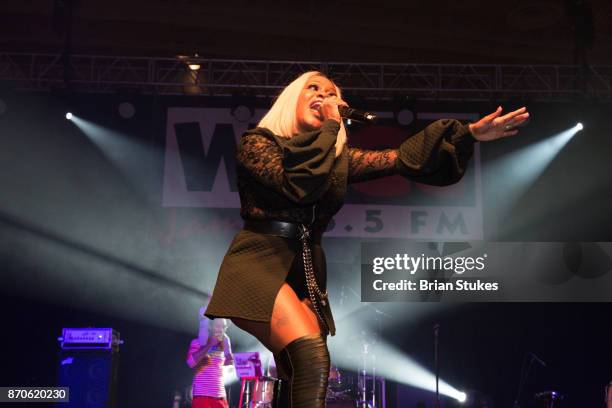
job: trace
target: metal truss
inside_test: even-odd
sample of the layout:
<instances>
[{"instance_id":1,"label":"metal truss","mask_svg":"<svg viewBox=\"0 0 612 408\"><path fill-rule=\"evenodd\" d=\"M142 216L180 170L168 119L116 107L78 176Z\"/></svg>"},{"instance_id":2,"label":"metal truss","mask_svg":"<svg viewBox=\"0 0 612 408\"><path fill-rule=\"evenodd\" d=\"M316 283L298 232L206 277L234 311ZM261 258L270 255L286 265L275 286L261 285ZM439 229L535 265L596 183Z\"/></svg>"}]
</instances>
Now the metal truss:
<instances>
[{"instance_id":1,"label":"metal truss","mask_svg":"<svg viewBox=\"0 0 612 408\"><path fill-rule=\"evenodd\" d=\"M108 93L128 91L164 95L219 95L242 94L260 96L274 95L300 73L310 70L320 70L335 80L346 94L385 99L399 96L417 99L476 101L519 99L534 101L566 101L587 100L608 101L612 95L612 66L523 65L435 64L399 64L371 63L270 61L169 58L76 55L12 53L0 52L0 81L20 90L44 91L65 88L80 92ZM198 71L190 70L186 63L200 64Z\"/></svg>"}]
</instances>

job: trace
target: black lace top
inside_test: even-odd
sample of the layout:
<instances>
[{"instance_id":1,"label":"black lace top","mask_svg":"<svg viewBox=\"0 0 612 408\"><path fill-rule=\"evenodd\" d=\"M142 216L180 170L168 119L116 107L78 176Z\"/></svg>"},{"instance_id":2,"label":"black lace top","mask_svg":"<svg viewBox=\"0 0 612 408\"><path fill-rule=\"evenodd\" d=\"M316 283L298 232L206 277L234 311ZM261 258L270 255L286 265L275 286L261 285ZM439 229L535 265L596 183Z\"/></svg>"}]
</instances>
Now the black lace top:
<instances>
[{"instance_id":1,"label":"black lace top","mask_svg":"<svg viewBox=\"0 0 612 408\"><path fill-rule=\"evenodd\" d=\"M417 182L436 185L452 184L462 177L472 153L475 140L471 135L467 126L455 120L445 119L432 123L422 131L404 141L399 148L376 151L347 147L336 159L335 154L335 140L340 126L335 120L326 120L320 130L300 134L285 138L275 135L266 128L257 128L244 133L238 151L238 187L241 200L241 216L245 219L265 219L312 224L314 229L323 231L332 217L342 206L348 183L364 181L395 174L401 174Z\"/></svg>"}]
</instances>

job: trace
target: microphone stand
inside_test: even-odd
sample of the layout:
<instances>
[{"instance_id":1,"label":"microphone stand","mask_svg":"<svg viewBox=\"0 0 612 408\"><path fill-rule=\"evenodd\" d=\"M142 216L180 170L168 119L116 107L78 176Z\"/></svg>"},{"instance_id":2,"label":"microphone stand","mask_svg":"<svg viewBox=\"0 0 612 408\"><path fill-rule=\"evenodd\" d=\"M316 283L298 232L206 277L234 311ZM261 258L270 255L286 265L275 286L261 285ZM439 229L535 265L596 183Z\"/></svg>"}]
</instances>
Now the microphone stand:
<instances>
[{"instance_id":1,"label":"microphone stand","mask_svg":"<svg viewBox=\"0 0 612 408\"><path fill-rule=\"evenodd\" d=\"M371 356L372 364L372 381L371 400L371 404L373 408L379 408L376 400L376 388L377 384L376 371L376 354L374 349ZM377 330L373 335L373 346L376 346L380 337L382 336L381 316L385 313L375 308L374 308L376 315L375 315ZM384 390L381 390L382 393Z\"/></svg>"},{"instance_id":2,"label":"microphone stand","mask_svg":"<svg viewBox=\"0 0 612 408\"><path fill-rule=\"evenodd\" d=\"M440 408L439 382L439 361L438 354L439 338L439 334L440 324L436 323L434 326L434 355L435 377L435 408Z\"/></svg>"},{"instance_id":3,"label":"microphone stand","mask_svg":"<svg viewBox=\"0 0 612 408\"><path fill-rule=\"evenodd\" d=\"M513 408L520 408L520 399L522 395L525 384L530 370L534 362L537 361L542 367L546 367L546 364L532 352L526 352L524 355L523 360L517 393L513 404ZM527 357L529 354L529 361L525 370L525 368Z\"/></svg>"}]
</instances>

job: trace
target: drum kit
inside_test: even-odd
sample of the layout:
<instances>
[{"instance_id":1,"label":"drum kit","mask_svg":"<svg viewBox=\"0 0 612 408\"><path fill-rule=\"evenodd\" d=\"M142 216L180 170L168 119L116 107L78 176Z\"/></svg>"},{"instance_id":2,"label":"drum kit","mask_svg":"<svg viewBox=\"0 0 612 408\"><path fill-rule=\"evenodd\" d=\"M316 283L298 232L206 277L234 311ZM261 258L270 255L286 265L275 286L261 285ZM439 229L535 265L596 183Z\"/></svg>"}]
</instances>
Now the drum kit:
<instances>
[{"instance_id":1,"label":"drum kit","mask_svg":"<svg viewBox=\"0 0 612 408\"><path fill-rule=\"evenodd\" d=\"M241 395L238 407L259 408L274 408L278 405L275 401L275 396L279 393L280 381L273 377L262 376L258 377L244 377L242 382L241 391Z\"/></svg>"},{"instance_id":2,"label":"drum kit","mask_svg":"<svg viewBox=\"0 0 612 408\"><path fill-rule=\"evenodd\" d=\"M361 400L359 390L365 386L360 373L357 377L353 374L342 370L332 364L330 371L329 378L329 384L326 399L326 407L331 408L384 408L384 405L376 405L369 401ZM242 406L246 408L275 408L274 395L278 392L279 382L275 377L262 376L250 378L245 382L244 389L244 394L242 400ZM365 379L369 382L371 375Z\"/></svg>"},{"instance_id":3,"label":"drum kit","mask_svg":"<svg viewBox=\"0 0 612 408\"><path fill-rule=\"evenodd\" d=\"M385 383L384 378L375 376L374 357L372 351L376 336L370 334L362 333L358 336L361 340L362 345L361 352L361 367L358 373L342 369L335 365L331 364L328 380L328 388L326 398L326 407L331 408L385 408ZM242 377L241 394L239 405L242 408L276 408L274 395L278 393L279 380L273 377L257 375Z\"/></svg>"},{"instance_id":4,"label":"drum kit","mask_svg":"<svg viewBox=\"0 0 612 408\"><path fill-rule=\"evenodd\" d=\"M328 389L326 399L327 407L334 408L343 408L354 407L354 383L353 378L346 373L342 371L336 366L332 365L330 369L330 373L328 381Z\"/></svg>"},{"instance_id":5,"label":"drum kit","mask_svg":"<svg viewBox=\"0 0 612 408\"><path fill-rule=\"evenodd\" d=\"M347 372L344 372L337 367L332 365L330 370L329 383L326 399L326 404L328 408L354 408L359 407L378 408L367 400L365 404L360 404L357 391L361 382L355 381L355 377ZM263 376L262 377L252 378L246 382L242 403L244 408L275 408L274 400L275 388L279 387L279 382L276 378Z\"/></svg>"}]
</instances>

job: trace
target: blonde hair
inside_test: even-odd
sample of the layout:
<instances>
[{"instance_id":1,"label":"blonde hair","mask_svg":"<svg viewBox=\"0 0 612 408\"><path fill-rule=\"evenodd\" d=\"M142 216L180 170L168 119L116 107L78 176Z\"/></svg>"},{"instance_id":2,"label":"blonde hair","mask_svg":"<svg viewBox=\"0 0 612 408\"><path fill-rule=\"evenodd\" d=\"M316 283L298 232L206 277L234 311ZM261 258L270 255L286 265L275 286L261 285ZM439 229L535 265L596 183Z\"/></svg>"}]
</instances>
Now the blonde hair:
<instances>
[{"instance_id":1,"label":"blonde hair","mask_svg":"<svg viewBox=\"0 0 612 408\"><path fill-rule=\"evenodd\" d=\"M297 114L296 116L297 103L301 92L309 80L314 76L321 76L327 78L325 75L317 71L310 71L303 74L298 77L283 89L266 115L261 120L257 126L267 128L275 134L287 138L291 137L298 132ZM342 151L347 139L346 130L342 120L340 123L340 129L338 133L335 146L336 150L335 156L338 157ZM341 98L341 90L334 82L334 86L338 97Z\"/></svg>"},{"instance_id":2,"label":"blonde hair","mask_svg":"<svg viewBox=\"0 0 612 408\"><path fill-rule=\"evenodd\" d=\"M209 319L208 324L208 328L209 334L212 334L215 326L217 324L222 324L223 326L223 332L225 333L228 327L228 323L226 319L222 318L219 318L215 319Z\"/></svg>"}]
</instances>

